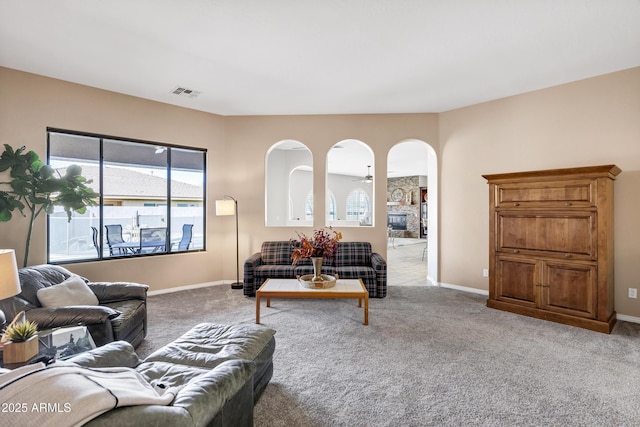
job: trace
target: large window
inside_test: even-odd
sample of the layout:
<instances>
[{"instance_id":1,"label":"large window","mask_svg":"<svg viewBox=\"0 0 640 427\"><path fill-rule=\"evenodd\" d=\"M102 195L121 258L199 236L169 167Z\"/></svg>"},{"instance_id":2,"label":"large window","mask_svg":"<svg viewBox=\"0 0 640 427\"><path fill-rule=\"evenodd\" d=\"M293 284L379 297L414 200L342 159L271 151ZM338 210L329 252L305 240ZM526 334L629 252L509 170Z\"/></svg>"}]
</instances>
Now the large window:
<instances>
[{"instance_id":1,"label":"large window","mask_svg":"<svg viewBox=\"0 0 640 427\"><path fill-rule=\"evenodd\" d=\"M82 215L75 213L69 223L61 207L48 216L48 259L50 263L138 256L205 249L205 200L206 150L94 135L49 129L48 134L48 163L56 169L63 169L73 164L81 166L83 176L93 181L89 185L101 196L97 206L91 207Z\"/></svg>"}]
</instances>

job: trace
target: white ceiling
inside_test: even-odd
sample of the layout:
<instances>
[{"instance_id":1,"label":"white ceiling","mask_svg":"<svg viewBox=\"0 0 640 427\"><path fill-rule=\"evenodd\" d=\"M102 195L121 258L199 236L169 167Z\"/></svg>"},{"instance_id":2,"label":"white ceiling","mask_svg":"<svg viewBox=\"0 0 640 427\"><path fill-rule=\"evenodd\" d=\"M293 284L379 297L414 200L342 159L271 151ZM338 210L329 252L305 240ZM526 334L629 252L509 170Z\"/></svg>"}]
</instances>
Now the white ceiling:
<instances>
[{"instance_id":1,"label":"white ceiling","mask_svg":"<svg viewBox=\"0 0 640 427\"><path fill-rule=\"evenodd\" d=\"M19 0L0 0L0 65L55 78L189 108L224 115L335 114L440 112L640 65L640 0L292 0ZM177 86L201 92L195 99L176 95L170 92Z\"/></svg>"},{"instance_id":2,"label":"white ceiling","mask_svg":"<svg viewBox=\"0 0 640 427\"><path fill-rule=\"evenodd\" d=\"M0 65L135 96L223 115L315 114L439 112L640 65L640 1L636 0L297 0L0 0ZM202 93L196 98L181 97L170 93L177 85Z\"/></svg>"}]
</instances>

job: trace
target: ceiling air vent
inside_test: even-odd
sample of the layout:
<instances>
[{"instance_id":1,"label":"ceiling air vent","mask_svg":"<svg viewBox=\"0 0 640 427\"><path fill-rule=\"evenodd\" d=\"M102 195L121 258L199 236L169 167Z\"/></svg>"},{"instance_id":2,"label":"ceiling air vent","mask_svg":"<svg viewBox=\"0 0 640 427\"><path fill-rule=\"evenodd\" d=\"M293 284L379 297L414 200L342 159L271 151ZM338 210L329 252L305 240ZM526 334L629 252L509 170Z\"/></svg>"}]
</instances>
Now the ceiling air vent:
<instances>
[{"instance_id":1,"label":"ceiling air vent","mask_svg":"<svg viewBox=\"0 0 640 427\"><path fill-rule=\"evenodd\" d=\"M172 93L179 96L190 98L194 98L198 96L201 92L185 88L179 86L174 88L171 92Z\"/></svg>"}]
</instances>

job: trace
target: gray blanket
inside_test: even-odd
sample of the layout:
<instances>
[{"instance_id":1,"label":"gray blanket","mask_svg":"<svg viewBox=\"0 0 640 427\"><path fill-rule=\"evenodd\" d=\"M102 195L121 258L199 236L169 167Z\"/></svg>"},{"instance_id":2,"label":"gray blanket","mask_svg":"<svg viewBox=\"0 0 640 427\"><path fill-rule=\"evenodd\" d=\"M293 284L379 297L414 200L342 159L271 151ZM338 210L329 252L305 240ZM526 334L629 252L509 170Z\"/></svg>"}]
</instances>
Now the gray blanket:
<instances>
[{"instance_id":1,"label":"gray blanket","mask_svg":"<svg viewBox=\"0 0 640 427\"><path fill-rule=\"evenodd\" d=\"M118 407L137 405L169 405L176 395L173 390L157 390L132 368L107 368L97 369L81 367L72 364L56 363L46 367L43 363L25 366L8 372L0 373L0 410L2 414L2 425L21 427L31 425L40 427L51 426L80 426L103 413Z\"/></svg>"}]
</instances>

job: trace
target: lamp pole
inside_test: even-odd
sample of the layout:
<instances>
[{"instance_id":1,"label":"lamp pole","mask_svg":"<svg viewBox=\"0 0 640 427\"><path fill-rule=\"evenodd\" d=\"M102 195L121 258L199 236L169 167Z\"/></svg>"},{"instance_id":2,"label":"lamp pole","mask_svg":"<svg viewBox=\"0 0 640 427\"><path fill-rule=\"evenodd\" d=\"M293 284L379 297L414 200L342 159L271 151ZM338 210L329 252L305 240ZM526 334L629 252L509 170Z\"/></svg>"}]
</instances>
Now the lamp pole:
<instances>
[{"instance_id":1,"label":"lamp pole","mask_svg":"<svg viewBox=\"0 0 640 427\"><path fill-rule=\"evenodd\" d=\"M238 213L238 203L236 199L231 196L225 196L234 201L234 205L236 233L236 282L231 284L231 289L243 289L243 284L239 280L239 236Z\"/></svg>"}]
</instances>

